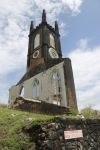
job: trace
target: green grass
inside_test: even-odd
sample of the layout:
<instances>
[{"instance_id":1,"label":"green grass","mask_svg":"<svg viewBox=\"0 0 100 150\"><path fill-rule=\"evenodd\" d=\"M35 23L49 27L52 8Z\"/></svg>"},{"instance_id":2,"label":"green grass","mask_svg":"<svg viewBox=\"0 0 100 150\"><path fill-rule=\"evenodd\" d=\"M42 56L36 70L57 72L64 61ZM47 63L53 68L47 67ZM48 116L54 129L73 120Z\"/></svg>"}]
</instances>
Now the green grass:
<instances>
[{"instance_id":1,"label":"green grass","mask_svg":"<svg viewBox=\"0 0 100 150\"><path fill-rule=\"evenodd\" d=\"M10 108L0 106L0 150L29 150L29 147L33 147L34 143L31 143L29 139L28 135L27 135L22 131L23 127L27 127L34 124L34 125L37 124L50 120L52 120L56 117L62 118L65 119L77 119L81 118L79 117L75 114L74 115L70 114L71 115L65 115L53 116L40 114L30 113L22 111L15 110L13 109L8 109Z\"/></svg>"},{"instance_id":2,"label":"green grass","mask_svg":"<svg viewBox=\"0 0 100 150\"><path fill-rule=\"evenodd\" d=\"M28 136L27 136L22 132L22 128L25 126L27 126L31 124L36 124L44 121L53 119L54 117L54 116L38 114L30 113L22 111L15 110L4 107L0 107L0 150L16 150L27 149L28 146L32 144L33 143L30 143Z\"/></svg>"}]
</instances>

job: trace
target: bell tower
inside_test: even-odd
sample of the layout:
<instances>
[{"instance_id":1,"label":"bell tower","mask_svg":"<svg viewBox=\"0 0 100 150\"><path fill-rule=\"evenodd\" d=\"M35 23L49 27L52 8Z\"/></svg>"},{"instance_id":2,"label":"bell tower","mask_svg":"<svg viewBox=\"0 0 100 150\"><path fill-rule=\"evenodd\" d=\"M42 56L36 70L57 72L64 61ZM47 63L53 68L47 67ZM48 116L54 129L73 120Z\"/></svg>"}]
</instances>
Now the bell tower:
<instances>
[{"instance_id":1,"label":"bell tower","mask_svg":"<svg viewBox=\"0 0 100 150\"><path fill-rule=\"evenodd\" d=\"M48 24L46 18L46 13L44 9L42 15L42 20L40 24L34 28L34 25L32 20L31 22L29 34L29 44L28 48L27 63L27 71L31 70L32 69L33 69L40 64L46 63L51 60L56 59L62 58L61 46L60 42L60 38L59 29L57 21L55 21L55 26L54 28Z\"/></svg>"}]
</instances>

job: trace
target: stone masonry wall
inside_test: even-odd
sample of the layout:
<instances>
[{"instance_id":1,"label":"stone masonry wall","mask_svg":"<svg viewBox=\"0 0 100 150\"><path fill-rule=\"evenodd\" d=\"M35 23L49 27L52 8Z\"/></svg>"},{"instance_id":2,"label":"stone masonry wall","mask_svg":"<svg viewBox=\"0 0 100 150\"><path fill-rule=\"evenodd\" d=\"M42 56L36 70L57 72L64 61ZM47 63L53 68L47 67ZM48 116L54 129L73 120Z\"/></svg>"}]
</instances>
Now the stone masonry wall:
<instances>
[{"instance_id":1,"label":"stone masonry wall","mask_svg":"<svg viewBox=\"0 0 100 150\"><path fill-rule=\"evenodd\" d=\"M63 114L69 114L70 111L68 107L63 107L49 103L48 103L41 101L38 102L34 101L30 101L23 99L25 98L19 97L18 97L14 103L12 107L13 108L21 110L35 113L39 113L42 114L40 113L45 114L56 114L54 115Z\"/></svg>"},{"instance_id":2,"label":"stone masonry wall","mask_svg":"<svg viewBox=\"0 0 100 150\"><path fill-rule=\"evenodd\" d=\"M23 128L24 132L29 135L31 142L35 143L35 145L34 150L100 150L100 120L90 120L72 119L64 119L56 118L55 120L43 123L39 125L32 125L29 127L27 127ZM82 129L83 133L83 138L79 138L75 139L65 140L64 135L64 131L71 130L79 130L77 129ZM31 146L29 149L32 150L33 150Z\"/></svg>"}]
</instances>

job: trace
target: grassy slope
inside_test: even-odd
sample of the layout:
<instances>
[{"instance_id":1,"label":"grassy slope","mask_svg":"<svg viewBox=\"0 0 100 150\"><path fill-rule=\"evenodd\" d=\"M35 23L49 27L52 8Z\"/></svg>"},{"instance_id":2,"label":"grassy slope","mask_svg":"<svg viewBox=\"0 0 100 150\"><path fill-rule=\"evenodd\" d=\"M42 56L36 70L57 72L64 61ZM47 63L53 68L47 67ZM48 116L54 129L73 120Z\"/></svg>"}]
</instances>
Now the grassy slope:
<instances>
[{"instance_id":1,"label":"grassy slope","mask_svg":"<svg viewBox=\"0 0 100 150\"><path fill-rule=\"evenodd\" d=\"M30 123L34 123L34 124L38 122L38 121L42 121L47 120L54 118L53 116L44 115L40 114L36 114L25 112L15 110L2 107L0 107L0 150L15 150L28 149L25 147L27 147L33 143L30 143L28 137L28 136L25 135L22 131L22 127L29 125Z\"/></svg>"},{"instance_id":2,"label":"grassy slope","mask_svg":"<svg viewBox=\"0 0 100 150\"><path fill-rule=\"evenodd\" d=\"M30 149L28 148L33 146L31 145L35 143L31 143L28 137L28 135L26 135L22 132L22 128L30 125L31 124L36 124L42 121L44 121L49 120L54 118L54 116L38 114L30 113L22 111L15 110L0 106L0 150L28 150ZM62 117L67 118L78 119L78 118L75 114L75 116L70 115L68 116L62 115L58 117L64 118ZM92 115L92 119L94 118ZM100 118L98 117L97 117L98 119Z\"/></svg>"}]
</instances>

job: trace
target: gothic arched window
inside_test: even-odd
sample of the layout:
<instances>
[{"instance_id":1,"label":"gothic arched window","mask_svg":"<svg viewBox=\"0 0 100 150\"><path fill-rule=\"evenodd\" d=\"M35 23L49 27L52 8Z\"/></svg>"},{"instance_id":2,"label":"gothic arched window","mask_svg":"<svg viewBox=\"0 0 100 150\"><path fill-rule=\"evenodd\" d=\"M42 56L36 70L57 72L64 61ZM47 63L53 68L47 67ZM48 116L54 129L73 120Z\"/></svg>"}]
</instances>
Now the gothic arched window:
<instances>
[{"instance_id":1,"label":"gothic arched window","mask_svg":"<svg viewBox=\"0 0 100 150\"><path fill-rule=\"evenodd\" d=\"M37 48L40 44L40 34L38 34L35 36L34 43L34 48Z\"/></svg>"},{"instance_id":2,"label":"gothic arched window","mask_svg":"<svg viewBox=\"0 0 100 150\"><path fill-rule=\"evenodd\" d=\"M39 82L36 78L33 83L33 98L38 98L39 96Z\"/></svg>"},{"instance_id":3,"label":"gothic arched window","mask_svg":"<svg viewBox=\"0 0 100 150\"><path fill-rule=\"evenodd\" d=\"M55 40L53 35L51 33L50 35L50 47L51 45L54 49L55 47Z\"/></svg>"},{"instance_id":4,"label":"gothic arched window","mask_svg":"<svg viewBox=\"0 0 100 150\"><path fill-rule=\"evenodd\" d=\"M20 90L19 96L20 95L22 97L24 97L24 87L22 86Z\"/></svg>"},{"instance_id":5,"label":"gothic arched window","mask_svg":"<svg viewBox=\"0 0 100 150\"><path fill-rule=\"evenodd\" d=\"M57 72L54 72L52 75L51 84L52 82L52 93L53 99L53 103L59 105L61 104L61 89L60 76Z\"/></svg>"}]
</instances>

